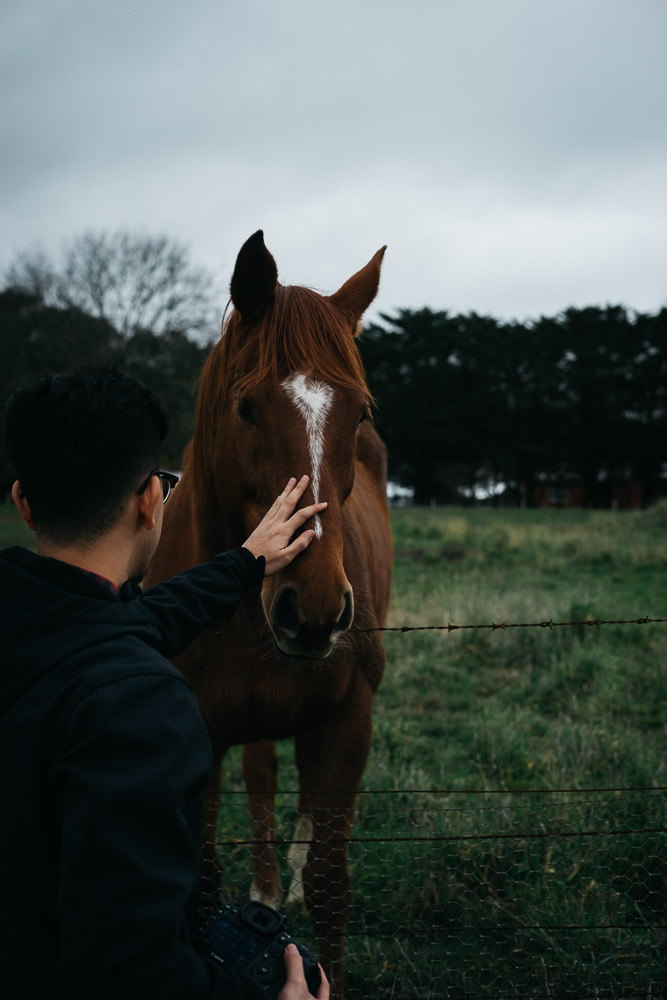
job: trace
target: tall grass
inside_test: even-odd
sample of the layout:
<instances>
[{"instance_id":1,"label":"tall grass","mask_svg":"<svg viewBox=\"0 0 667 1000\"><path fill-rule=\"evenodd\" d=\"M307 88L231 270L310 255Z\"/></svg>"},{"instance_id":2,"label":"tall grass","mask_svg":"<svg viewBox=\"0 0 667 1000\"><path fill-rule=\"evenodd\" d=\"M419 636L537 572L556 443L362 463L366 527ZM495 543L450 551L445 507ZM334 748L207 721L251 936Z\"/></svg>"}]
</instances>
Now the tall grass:
<instances>
[{"instance_id":1,"label":"tall grass","mask_svg":"<svg viewBox=\"0 0 667 1000\"><path fill-rule=\"evenodd\" d=\"M388 673L376 709L380 755L383 729L394 729L394 712L429 758L433 758L432 736L446 737L447 751L439 747L431 764L447 787L543 787L664 784L665 663L667 658L667 624L654 625L416 633L387 635ZM400 511L393 518L397 561L389 625L521 623L650 617L667 618L667 509L661 508L646 513L518 510Z\"/></svg>"}]
</instances>

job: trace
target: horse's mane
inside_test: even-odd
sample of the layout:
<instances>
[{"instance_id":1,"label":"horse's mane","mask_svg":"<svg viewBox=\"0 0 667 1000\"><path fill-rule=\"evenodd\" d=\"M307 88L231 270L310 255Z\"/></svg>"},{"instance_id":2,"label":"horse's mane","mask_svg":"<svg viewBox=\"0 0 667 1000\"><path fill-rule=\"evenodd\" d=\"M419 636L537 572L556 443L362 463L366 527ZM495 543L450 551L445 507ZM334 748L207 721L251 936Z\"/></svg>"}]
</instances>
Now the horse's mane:
<instances>
[{"instance_id":1,"label":"horse's mane","mask_svg":"<svg viewBox=\"0 0 667 1000\"><path fill-rule=\"evenodd\" d=\"M200 380L198 418L205 419L204 408L210 416L216 408L214 400L219 402L231 392L237 397L249 393L268 380L277 384L290 372L302 371L316 378L346 387L361 387L370 396L360 355L355 340L356 333L349 319L325 297L303 286L285 286L278 284L271 305L260 321L246 324L235 309L223 324L222 335L205 364Z\"/></svg>"},{"instance_id":2,"label":"horse's mane","mask_svg":"<svg viewBox=\"0 0 667 1000\"><path fill-rule=\"evenodd\" d=\"M270 306L259 321L245 323L235 309L224 322L221 337L209 356L201 374L196 422L196 437L201 445L218 422L219 405L232 393L235 397L250 394L261 384L269 380L277 384L290 372L302 371L313 377L345 387L360 387L372 399L355 339L356 331L351 320L327 298L303 286L285 286L277 284Z\"/></svg>"},{"instance_id":3,"label":"horse's mane","mask_svg":"<svg viewBox=\"0 0 667 1000\"><path fill-rule=\"evenodd\" d=\"M266 380L278 382L289 372L301 371L339 385L367 388L362 362L354 340L354 331L349 320L326 298L303 286L283 286L278 283L271 306L260 324L244 329L237 312L232 314L223 331L223 345L228 348L227 369L232 377L231 387L238 394L249 392Z\"/></svg>"}]
</instances>

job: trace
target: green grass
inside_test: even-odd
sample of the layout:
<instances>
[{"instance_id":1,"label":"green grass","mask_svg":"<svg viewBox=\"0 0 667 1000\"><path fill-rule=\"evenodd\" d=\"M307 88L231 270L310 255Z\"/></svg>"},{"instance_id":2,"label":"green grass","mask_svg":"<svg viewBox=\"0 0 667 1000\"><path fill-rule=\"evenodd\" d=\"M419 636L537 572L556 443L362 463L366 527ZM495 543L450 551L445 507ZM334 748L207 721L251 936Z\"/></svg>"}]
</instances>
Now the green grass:
<instances>
[{"instance_id":1,"label":"green grass","mask_svg":"<svg viewBox=\"0 0 667 1000\"><path fill-rule=\"evenodd\" d=\"M664 988L667 902L667 854L664 792L613 791L667 785L665 748L667 624L618 626L386 633L387 672L375 704L373 747L360 796L350 854L354 899L348 937L347 989L348 997L655 996ZM392 511L396 558L389 626L475 624L653 617L667 618L667 506L642 513L467 509L404 509ZM221 836L238 837L249 830L242 797L232 797L221 815ZM229 893L247 891L247 849L239 847L234 861L224 854ZM294 826L295 796L281 795L278 836L289 840ZM298 785L289 743L280 747L282 789ZM238 749L224 764L226 788L241 789ZM291 928L313 944L306 916L291 911Z\"/></svg>"},{"instance_id":2,"label":"green grass","mask_svg":"<svg viewBox=\"0 0 667 1000\"><path fill-rule=\"evenodd\" d=\"M376 716L380 750L385 731L394 731L397 714L421 760L428 760L429 780L437 776L446 787L524 787L539 788L664 783L665 665L667 650L667 624L567 628L389 634L385 642L389 662L387 680L378 699ZM390 625L521 623L645 617L667 618L667 536L657 510L642 514L570 511L399 511L394 516L396 563ZM446 739L447 749L434 743L433 737Z\"/></svg>"},{"instance_id":3,"label":"green grass","mask_svg":"<svg viewBox=\"0 0 667 1000\"><path fill-rule=\"evenodd\" d=\"M656 997L666 995L667 846L665 805L667 624L617 626L386 633L387 671L375 704L373 746L360 797L350 853L353 895L347 952L348 1000L363 997ZM651 617L667 618L667 504L642 513L460 508L392 510L396 558L389 626L475 624ZM233 749L223 764L226 797L220 820L220 839L244 839L249 831L240 771L240 748ZM289 742L278 747L281 763L277 835L288 842L294 829L297 778ZM245 896L249 883L248 847L241 843L222 852L226 893ZM0 544L32 542L12 510L0 513ZM290 930L314 947L307 916L289 907Z\"/></svg>"}]
</instances>

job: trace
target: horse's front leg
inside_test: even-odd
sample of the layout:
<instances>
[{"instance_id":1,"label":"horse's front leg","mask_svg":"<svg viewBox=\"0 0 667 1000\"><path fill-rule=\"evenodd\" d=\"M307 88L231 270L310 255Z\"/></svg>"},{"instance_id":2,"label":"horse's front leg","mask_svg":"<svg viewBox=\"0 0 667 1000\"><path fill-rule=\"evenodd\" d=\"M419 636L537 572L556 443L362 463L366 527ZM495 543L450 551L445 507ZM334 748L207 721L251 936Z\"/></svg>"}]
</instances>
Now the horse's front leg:
<instances>
[{"instance_id":1,"label":"horse's front leg","mask_svg":"<svg viewBox=\"0 0 667 1000\"><path fill-rule=\"evenodd\" d=\"M302 878L304 899L318 938L319 955L331 984L332 997L343 997L344 943L350 904L350 881L347 863L348 848L356 797L370 747L371 723L371 694L362 710L356 704L354 713L338 714L332 721L313 732L298 735L295 742L301 789L298 829L302 835L313 833L303 871L294 870L292 894L299 895L298 878Z\"/></svg>"},{"instance_id":2,"label":"horse's front leg","mask_svg":"<svg viewBox=\"0 0 667 1000\"><path fill-rule=\"evenodd\" d=\"M254 876L250 891L250 899L263 902L275 908L280 908L283 900L283 892L274 844L275 836L274 804L277 787L277 777L278 763L274 743L268 740L243 745L243 770L251 819L253 844L252 849Z\"/></svg>"}]
</instances>

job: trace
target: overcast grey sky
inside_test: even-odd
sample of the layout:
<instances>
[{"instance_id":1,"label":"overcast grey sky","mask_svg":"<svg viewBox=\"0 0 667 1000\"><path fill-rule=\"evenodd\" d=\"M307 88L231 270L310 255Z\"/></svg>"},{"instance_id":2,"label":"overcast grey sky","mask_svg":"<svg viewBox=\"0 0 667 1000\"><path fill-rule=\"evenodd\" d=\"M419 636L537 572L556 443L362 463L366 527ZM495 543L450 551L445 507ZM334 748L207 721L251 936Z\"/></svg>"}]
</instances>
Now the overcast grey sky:
<instances>
[{"instance_id":1,"label":"overcast grey sky","mask_svg":"<svg viewBox=\"0 0 667 1000\"><path fill-rule=\"evenodd\" d=\"M65 239L87 229L129 228L152 234L165 233L189 244L193 261L215 272L226 287L240 244L259 227L277 261L281 280L333 291L385 242L388 246L377 309L433 307L522 319L576 305L617 303L652 312L667 304L667 0L157 0L2 0L0 6L1 106L0 274L18 251L41 245L54 253Z\"/></svg>"}]
</instances>

